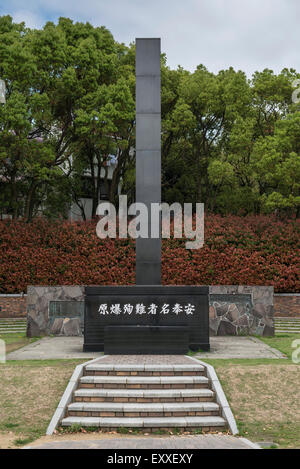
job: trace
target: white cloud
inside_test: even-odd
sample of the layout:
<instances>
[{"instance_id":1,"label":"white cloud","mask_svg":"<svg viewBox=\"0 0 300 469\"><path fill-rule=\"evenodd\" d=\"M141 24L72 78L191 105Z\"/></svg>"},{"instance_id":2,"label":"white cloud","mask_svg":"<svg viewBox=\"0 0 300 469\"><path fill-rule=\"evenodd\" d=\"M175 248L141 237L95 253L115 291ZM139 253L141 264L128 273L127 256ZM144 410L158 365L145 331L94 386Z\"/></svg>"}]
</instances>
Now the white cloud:
<instances>
[{"instance_id":1,"label":"white cloud","mask_svg":"<svg viewBox=\"0 0 300 469\"><path fill-rule=\"evenodd\" d=\"M25 22L26 26L33 29L38 29L42 27L44 23L44 21L43 17L29 11L23 10L18 10L12 14L15 23L18 23Z\"/></svg>"},{"instance_id":2,"label":"white cloud","mask_svg":"<svg viewBox=\"0 0 300 469\"><path fill-rule=\"evenodd\" d=\"M111 31L116 39L128 44L138 37L162 37L162 50L167 54L169 66L175 67L179 64L192 71L201 62L211 70L215 71L233 66L250 74L257 69L261 70L267 67L278 71L285 67L292 67L300 70L299 48L300 32L298 21L300 10L300 2L296 0L154 0L147 2L143 0L65 0L27 0L25 9L23 0L11 0L9 8L1 5L4 0L0 0L0 14L11 13L17 21L25 20L29 27L40 27L44 20L55 20L60 16L66 16L78 21L89 21L94 25L104 25Z\"/></svg>"}]
</instances>

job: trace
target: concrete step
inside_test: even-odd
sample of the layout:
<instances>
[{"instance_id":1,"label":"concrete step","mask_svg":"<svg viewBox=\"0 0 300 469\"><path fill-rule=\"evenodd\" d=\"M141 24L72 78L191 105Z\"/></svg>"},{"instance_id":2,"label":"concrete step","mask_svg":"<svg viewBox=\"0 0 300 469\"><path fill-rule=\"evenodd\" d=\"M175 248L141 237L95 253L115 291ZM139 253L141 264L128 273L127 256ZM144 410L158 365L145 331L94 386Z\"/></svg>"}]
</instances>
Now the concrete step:
<instances>
[{"instance_id":1,"label":"concrete step","mask_svg":"<svg viewBox=\"0 0 300 469\"><path fill-rule=\"evenodd\" d=\"M300 321L300 317L291 317L288 316L284 317L274 317L274 320L277 321L282 321L280 320L287 321Z\"/></svg>"},{"instance_id":2,"label":"concrete step","mask_svg":"<svg viewBox=\"0 0 300 469\"><path fill-rule=\"evenodd\" d=\"M3 330L11 329L14 330L22 330L26 329L26 325L24 326L19 326L21 325L17 326L11 325L4 326L0 324L0 329Z\"/></svg>"},{"instance_id":3,"label":"concrete step","mask_svg":"<svg viewBox=\"0 0 300 469\"><path fill-rule=\"evenodd\" d=\"M300 329L300 325L298 326L282 325L278 325L274 327L276 328L274 329L283 329L294 330L298 330Z\"/></svg>"},{"instance_id":4,"label":"concrete step","mask_svg":"<svg viewBox=\"0 0 300 469\"><path fill-rule=\"evenodd\" d=\"M22 324L18 323L17 324L13 323L1 323L0 321L0 327L3 328L11 327L14 328L26 328L27 326L27 324L26 323Z\"/></svg>"},{"instance_id":5,"label":"concrete step","mask_svg":"<svg viewBox=\"0 0 300 469\"><path fill-rule=\"evenodd\" d=\"M294 326L292 327L288 325L283 325L285 324L279 326L275 326L276 331L278 329L287 329L291 331L299 331L300 327L300 326Z\"/></svg>"},{"instance_id":6,"label":"concrete step","mask_svg":"<svg viewBox=\"0 0 300 469\"><path fill-rule=\"evenodd\" d=\"M300 333L300 329L295 330L295 329L280 329L275 328L276 333Z\"/></svg>"},{"instance_id":7,"label":"concrete step","mask_svg":"<svg viewBox=\"0 0 300 469\"><path fill-rule=\"evenodd\" d=\"M26 329L26 325L22 326L24 325L1 325L0 323L0 328L3 329Z\"/></svg>"},{"instance_id":8,"label":"concrete step","mask_svg":"<svg viewBox=\"0 0 300 469\"><path fill-rule=\"evenodd\" d=\"M26 328L19 330L9 329L1 330L0 328L0 334L7 334L20 333L24 333L26 332Z\"/></svg>"},{"instance_id":9,"label":"concrete step","mask_svg":"<svg viewBox=\"0 0 300 469\"><path fill-rule=\"evenodd\" d=\"M189 365L110 365L93 364L85 366L84 376L187 376L204 375L205 371L204 366L195 364Z\"/></svg>"},{"instance_id":10,"label":"concrete step","mask_svg":"<svg viewBox=\"0 0 300 469\"><path fill-rule=\"evenodd\" d=\"M299 324L297 323L275 323L275 327L282 327L295 328L299 328L300 326L300 322Z\"/></svg>"},{"instance_id":11,"label":"concrete step","mask_svg":"<svg viewBox=\"0 0 300 469\"><path fill-rule=\"evenodd\" d=\"M109 417L67 417L63 419L61 425L66 426L78 425L84 427L99 427L108 429L129 428L141 428L145 431L154 431L158 429L163 429L186 428L187 430L198 429L202 428L205 431L212 431L221 430L226 428L226 422L221 416L212 416L194 417L165 417L157 418L153 417L135 418Z\"/></svg>"},{"instance_id":12,"label":"concrete step","mask_svg":"<svg viewBox=\"0 0 300 469\"><path fill-rule=\"evenodd\" d=\"M158 389L160 390L147 389L77 389L74 394L74 398L75 402L124 402L143 402L147 403L156 402L166 403L175 402L193 402L197 401L201 402L205 401L208 402L214 400L214 392L206 387L201 389Z\"/></svg>"},{"instance_id":13,"label":"concrete step","mask_svg":"<svg viewBox=\"0 0 300 469\"><path fill-rule=\"evenodd\" d=\"M153 364L149 365L146 364L138 365L123 364L119 365L97 364L90 364L85 367L86 370L91 371L99 371L104 370L113 371L111 370L118 371L177 371L204 371L204 366L199 364L199 365L195 364L189 365L191 364L177 365L157 365Z\"/></svg>"},{"instance_id":14,"label":"concrete step","mask_svg":"<svg viewBox=\"0 0 300 469\"><path fill-rule=\"evenodd\" d=\"M281 321L274 320L275 324L285 324L296 325L300 325L300 319L299 321L293 320L279 320Z\"/></svg>"},{"instance_id":15,"label":"concrete step","mask_svg":"<svg viewBox=\"0 0 300 469\"><path fill-rule=\"evenodd\" d=\"M0 322L0 328L25 328L27 327L27 323L6 323Z\"/></svg>"},{"instance_id":16,"label":"concrete step","mask_svg":"<svg viewBox=\"0 0 300 469\"><path fill-rule=\"evenodd\" d=\"M300 320L293 320L285 319L287 320L281 319L283 320L274 320L275 324L279 324L286 323L294 325L298 325L300 324Z\"/></svg>"},{"instance_id":17,"label":"concrete step","mask_svg":"<svg viewBox=\"0 0 300 469\"><path fill-rule=\"evenodd\" d=\"M277 320L273 321L277 324L286 323L292 324L296 324L294 325L300 324L300 320L293 320L285 319L287 320L281 319L283 320L279 320L279 321Z\"/></svg>"},{"instance_id":18,"label":"concrete step","mask_svg":"<svg viewBox=\"0 0 300 469\"><path fill-rule=\"evenodd\" d=\"M6 326L0 325L0 328L3 329L16 329L16 330L20 329L24 330L22 329L26 329L26 326L20 326L8 325Z\"/></svg>"},{"instance_id":19,"label":"concrete step","mask_svg":"<svg viewBox=\"0 0 300 469\"><path fill-rule=\"evenodd\" d=\"M300 326L300 321L293 321L285 320L287 321L280 320L282 321L274 321L275 325L275 326L286 325L293 327L297 327Z\"/></svg>"},{"instance_id":20,"label":"concrete step","mask_svg":"<svg viewBox=\"0 0 300 469\"><path fill-rule=\"evenodd\" d=\"M188 403L184 402L178 403L116 403L76 402L78 403L73 403L68 406L68 416L101 417L172 417L181 416L179 417L192 416L219 416L219 405L213 402L192 402Z\"/></svg>"},{"instance_id":21,"label":"concrete step","mask_svg":"<svg viewBox=\"0 0 300 469\"><path fill-rule=\"evenodd\" d=\"M12 317L2 317L4 318L0 318L0 322L4 321L17 322L26 322L27 320L27 318L25 317L16 317L18 318Z\"/></svg>"},{"instance_id":22,"label":"concrete step","mask_svg":"<svg viewBox=\"0 0 300 469\"><path fill-rule=\"evenodd\" d=\"M22 324L24 323L6 323L0 322L0 327L26 327L27 324L26 323Z\"/></svg>"},{"instance_id":23,"label":"concrete step","mask_svg":"<svg viewBox=\"0 0 300 469\"><path fill-rule=\"evenodd\" d=\"M275 324L275 328L295 328L299 329L300 328L300 324L290 324L286 323L288 324Z\"/></svg>"},{"instance_id":24,"label":"concrete step","mask_svg":"<svg viewBox=\"0 0 300 469\"><path fill-rule=\"evenodd\" d=\"M287 322L291 324L298 324L300 323L300 319L292 318L285 318L287 319L281 318L283 319L274 319L274 322L277 324L283 322Z\"/></svg>"},{"instance_id":25,"label":"concrete step","mask_svg":"<svg viewBox=\"0 0 300 469\"><path fill-rule=\"evenodd\" d=\"M0 318L0 324L3 323L26 323L27 321L27 319L21 318Z\"/></svg>"},{"instance_id":26,"label":"concrete step","mask_svg":"<svg viewBox=\"0 0 300 469\"><path fill-rule=\"evenodd\" d=\"M127 376L84 376L80 378L81 387L90 388L111 388L144 389L178 388L183 388L187 387L190 388L207 387L208 383L208 378L204 376Z\"/></svg>"}]
</instances>

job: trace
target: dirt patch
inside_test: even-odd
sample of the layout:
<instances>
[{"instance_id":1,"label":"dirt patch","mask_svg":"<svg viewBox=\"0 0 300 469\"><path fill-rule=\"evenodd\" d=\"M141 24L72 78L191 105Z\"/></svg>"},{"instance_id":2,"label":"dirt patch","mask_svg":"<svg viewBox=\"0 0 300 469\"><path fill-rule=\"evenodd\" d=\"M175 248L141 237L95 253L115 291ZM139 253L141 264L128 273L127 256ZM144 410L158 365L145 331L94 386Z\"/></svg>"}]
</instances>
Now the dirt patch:
<instances>
[{"instance_id":1,"label":"dirt patch","mask_svg":"<svg viewBox=\"0 0 300 469\"><path fill-rule=\"evenodd\" d=\"M292 420L296 420L300 421L299 409L300 393L300 367L296 365L282 366L261 365L256 367L249 366L245 367L241 366L237 366L222 368L218 369L218 373L235 413L236 418L240 419L246 417L251 422L280 422Z\"/></svg>"},{"instance_id":2,"label":"dirt patch","mask_svg":"<svg viewBox=\"0 0 300 469\"><path fill-rule=\"evenodd\" d=\"M296 365L267 365L251 366L233 365L224 367L216 365L216 370L221 382L238 424L241 435L249 438L253 441L271 441L283 448L300 448L300 416L299 412L300 390L300 367Z\"/></svg>"},{"instance_id":3,"label":"dirt patch","mask_svg":"<svg viewBox=\"0 0 300 469\"><path fill-rule=\"evenodd\" d=\"M20 438L24 439L29 438L36 439L45 433L48 424L54 412L64 390L74 370L74 364L59 366L11 366L8 364L0 366L0 378L1 382L0 393L0 431L5 434L10 438L11 432L14 432L13 439Z\"/></svg>"},{"instance_id":4,"label":"dirt patch","mask_svg":"<svg viewBox=\"0 0 300 469\"><path fill-rule=\"evenodd\" d=\"M128 439L145 438L149 438L149 434L144 435L143 433L132 435L123 435L117 432L109 432L111 433L103 432L104 433L98 432L89 432L85 433L60 434L58 434L51 436L44 436L25 446L37 446L45 443L57 441L61 442L62 441L76 441L95 440L99 440L117 438ZM164 438L171 437L167 435L160 436L151 434L151 438Z\"/></svg>"},{"instance_id":5,"label":"dirt patch","mask_svg":"<svg viewBox=\"0 0 300 469\"><path fill-rule=\"evenodd\" d=\"M0 432L0 449L14 449L17 447L13 444L17 437L16 436L16 435L11 432L7 433L4 433Z\"/></svg>"}]
</instances>

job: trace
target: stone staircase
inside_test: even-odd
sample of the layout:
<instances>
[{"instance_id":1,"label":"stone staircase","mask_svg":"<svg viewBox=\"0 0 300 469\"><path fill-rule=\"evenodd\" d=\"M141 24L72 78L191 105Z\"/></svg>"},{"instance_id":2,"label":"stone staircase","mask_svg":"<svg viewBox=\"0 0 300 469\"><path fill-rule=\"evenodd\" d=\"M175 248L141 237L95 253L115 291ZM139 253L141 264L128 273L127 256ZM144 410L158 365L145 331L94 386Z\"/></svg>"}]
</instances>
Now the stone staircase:
<instances>
[{"instance_id":1,"label":"stone staircase","mask_svg":"<svg viewBox=\"0 0 300 469\"><path fill-rule=\"evenodd\" d=\"M160 430L171 430L175 428L185 431L201 430L205 432L227 430L227 422L221 415L221 410L208 378L205 366L196 363L192 364L176 365L100 364L101 359L98 363L87 364L84 368L83 374L73 394L64 417L61 422L61 426L65 427L76 425L83 427L99 427L103 431L109 431L124 428L139 428L146 432L152 432Z\"/></svg>"},{"instance_id":2,"label":"stone staircase","mask_svg":"<svg viewBox=\"0 0 300 469\"><path fill-rule=\"evenodd\" d=\"M0 318L0 335L3 334L22 333L26 333L27 324L27 320L22 318Z\"/></svg>"},{"instance_id":3,"label":"stone staircase","mask_svg":"<svg viewBox=\"0 0 300 469\"><path fill-rule=\"evenodd\" d=\"M275 327L275 333L300 333L300 318L282 317L274 317Z\"/></svg>"}]
</instances>

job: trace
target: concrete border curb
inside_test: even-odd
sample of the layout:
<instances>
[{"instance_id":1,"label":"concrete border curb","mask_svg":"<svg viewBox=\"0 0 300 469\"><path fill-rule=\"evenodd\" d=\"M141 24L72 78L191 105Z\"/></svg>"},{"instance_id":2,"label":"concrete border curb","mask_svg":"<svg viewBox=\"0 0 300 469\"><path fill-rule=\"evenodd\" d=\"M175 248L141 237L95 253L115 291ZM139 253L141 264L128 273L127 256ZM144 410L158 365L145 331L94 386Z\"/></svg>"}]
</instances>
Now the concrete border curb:
<instances>
[{"instance_id":1,"label":"concrete border curb","mask_svg":"<svg viewBox=\"0 0 300 469\"><path fill-rule=\"evenodd\" d=\"M62 397L46 431L46 435L52 435L65 414L67 406L71 402L72 398L73 392L77 389L79 381L83 374L83 370L85 366L106 357L108 355L103 355L92 360L88 361L76 366L74 371L64 392Z\"/></svg>"},{"instance_id":2,"label":"concrete border curb","mask_svg":"<svg viewBox=\"0 0 300 469\"><path fill-rule=\"evenodd\" d=\"M248 444L252 449L262 449L262 447L256 443L251 442L250 440L242 437L240 437L238 438L246 443L244 444Z\"/></svg>"},{"instance_id":3,"label":"concrete border curb","mask_svg":"<svg viewBox=\"0 0 300 469\"><path fill-rule=\"evenodd\" d=\"M276 357L276 358L281 359L288 359L288 357L286 356L281 352L277 349L274 348L269 345L268 346L270 350ZM263 343L259 338L251 336L249 336L249 339L258 344L263 344Z\"/></svg>"},{"instance_id":4,"label":"concrete border curb","mask_svg":"<svg viewBox=\"0 0 300 469\"><path fill-rule=\"evenodd\" d=\"M232 412L220 382L215 371L213 366L206 363L193 357L187 356L186 357L206 367L207 371L207 376L211 384L213 390L216 394L216 401L220 406L222 410L222 416L227 422L232 435L236 435L239 434L235 419Z\"/></svg>"}]
</instances>

